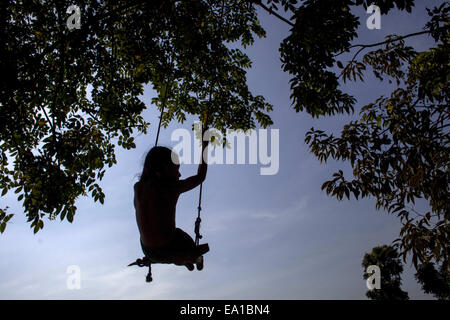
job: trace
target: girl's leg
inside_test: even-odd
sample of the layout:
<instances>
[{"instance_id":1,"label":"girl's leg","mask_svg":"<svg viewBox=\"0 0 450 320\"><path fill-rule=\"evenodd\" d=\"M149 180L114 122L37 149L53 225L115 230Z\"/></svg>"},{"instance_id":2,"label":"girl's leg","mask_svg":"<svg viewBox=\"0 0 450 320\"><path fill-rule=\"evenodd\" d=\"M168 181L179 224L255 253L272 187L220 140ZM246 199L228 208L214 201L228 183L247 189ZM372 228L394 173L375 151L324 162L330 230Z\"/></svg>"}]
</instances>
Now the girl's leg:
<instances>
[{"instance_id":1,"label":"girl's leg","mask_svg":"<svg viewBox=\"0 0 450 320\"><path fill-rule=\"evenodd\" d=\"M188 262L184 264L191 272L194 268L193 263L195 259L194 254L195 248L196 248L194 240L185 232L177 227L172 244L173 250L177 253L175 254L180 260Z\"/></svg>"},{"instance_id":2,"label":"girl's leg","mask_svg":"<svg viewBox=\"0 0 450 320\"><path fill-rule=\"evenodd\" d=\"M176 233L177 240L179 241L179 247L187 252L191 253L198 270L202 270L204 265L203 256L198 254L203 254L203 252L199 252L194 240L187 233L182 230L177 228ZM201 249L205 252L209 251L208 244L204 245L200 245ZM192 271L194 267L192 263L185 266L191 271Z\"/></svg>"},{"instance_id":3,"label":"girl's leg","mask_svg":"<svg viewBox=\"0 0 450 320\"><path fill-rule=\"evenodd\" d=\"M182 229L176 228L175 235L174 243L176 247L182 250L188 250L195 249L196 245L195 246L195 242L190 235L183 231Z\"/></svg>"}]
</instances>

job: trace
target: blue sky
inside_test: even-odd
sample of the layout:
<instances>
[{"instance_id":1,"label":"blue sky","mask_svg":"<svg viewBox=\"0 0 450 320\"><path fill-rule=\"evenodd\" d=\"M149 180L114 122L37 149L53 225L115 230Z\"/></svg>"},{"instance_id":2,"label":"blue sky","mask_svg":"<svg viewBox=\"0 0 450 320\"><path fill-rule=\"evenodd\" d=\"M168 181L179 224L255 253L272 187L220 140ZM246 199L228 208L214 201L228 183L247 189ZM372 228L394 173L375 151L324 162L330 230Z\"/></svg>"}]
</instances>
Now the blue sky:
<instances>
[{"instance_id":1,"label":"blue sky","mask_svg":"<svg viewBox=\"0 0 450 320\"><path fill-rule=\"evenodd\" d=\"M263 95L275 106L271 116L274 122L272 129L279 129L280 167L277 175L260 175L260 165L210 165L204 186L202 220L203 241L209 243L211 251L205 255L205 270L189 272L186 268L168 265L153 265L153 283L145 283L146 268L126 267L129 263L142 256L133 205L133 186L141 170L146 151L154 144L158 115L150 100L155 93L148 86L143 97L148 107L143 116L151 123L150 134L136 138L137 149L129 151L117 149L118 164L107 172L101 184L106 195L105 205L96 204L89 198L80 198L77 203L78 210L74 222L46 221L45 228L36 235L29 228L20 206L10 193L3 199L15 215L0 239L0 299L365 299L366 286L362 276L361 260L375 245L388 244L397 237L400 225L397 219L383 211L375 211L375 199L337 201L320 190L320 186L339 168L350 173L348 164L331 162L322 165L307 149L304 139L305 133L312 127L335 132L358 115L315 119L304 113L296 113L290 106L289 76L281 71L278 48L280 43L288 34L288 26L262 11L259 17L268 35L246 51L254 63L248 74L248 83L253 93ZM360 38L354 43L371 43L380 41L388 34L405 34L421 30L427 20L423 2L419 0L412 14L394 12L381 20L381 30L367 30L365 22L368 16L361 8L354 12L361 16ZM358 99L357 110L393 88L377 81L369 73L363 85L348 84L343 88ZM199 188L181 196L177 208L177 226L193 235ZM403 287L412 299L430 299L429 295L422 293L413 276L414 270L408 262L403 275ZM160 144L172 147L177 143L170 140L171 134L177 128L189 129L196 118L188 118L184 124L173 123L161 132ZM75 264L81 269L81 290L67 289L67 268ZM408 44L420 50L433 44L426 35L407 39ZM196 173L197 165L182 165L180 171L184 178ZM427 6L439 5L443 1L426 1Z\"/></svg>"}]
</instances>

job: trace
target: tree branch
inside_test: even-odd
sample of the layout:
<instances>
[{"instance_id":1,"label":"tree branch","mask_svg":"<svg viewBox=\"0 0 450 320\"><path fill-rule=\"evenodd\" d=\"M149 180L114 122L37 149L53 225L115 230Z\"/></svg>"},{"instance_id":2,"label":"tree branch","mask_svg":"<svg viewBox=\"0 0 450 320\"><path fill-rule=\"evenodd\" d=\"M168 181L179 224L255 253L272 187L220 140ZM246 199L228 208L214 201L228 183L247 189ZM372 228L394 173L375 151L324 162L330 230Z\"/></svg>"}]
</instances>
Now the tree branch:
<instances>
[{"instance_id":1,"label":"tree branch","mask_svg":"<svg viewBox=\"0 0 450 320\"><path fill-rule=\"evenodd\" d=\"M266 6L259 0L260 1L255 1L255 4L259 5L261 7L270 14L275 16L279 19L283 21L293 27L294 27L294 24L274 11Z\"/></svg>"},{"instance_id":2,"label":"tree branch","mask_svg":"<svg viewBox=\"0 0 450 320\"><path fill-rule=\"evenodd\" d=\"M367 48L373 47L393 42L402 40L411 37L423 34L426 34L432 32L429 30L424 30L426 31L422 31L394 38L380 42L372 44L361 44L353 45L347 48L348 49L356 48L358 47L360 48L353 57L351 61L354 61L357 55L363 50ZM343 50L332 57L336 57L340 55L345 52L347 51Z\"/></svg>"},{"instance_id":3,"label":"tree branch","mask_svg":"<svg viewBox=\"0 0 450 320\"><path fill-rule=\"evenodd\" d=\"M46 118L48 122L49 123L53 133L54 129L55 131L54 125L55 125L50 119L48 115L43 106L39 105L41 106L39 106L42 111L43 111L44 115Z\"/></svg>"},{"instance_id":4,"label":"tree branch","mask_svg":"<svg viewBox=\"0 0 450 320\"><path fill-rule=\"evenodd\" d=\"M409 206L406 206L406 208L410 209L415 215L416 213L416 217L419 216L423 218L425 218L425 215L416 211L413 207Z\"/></svg>"}]
</instances>

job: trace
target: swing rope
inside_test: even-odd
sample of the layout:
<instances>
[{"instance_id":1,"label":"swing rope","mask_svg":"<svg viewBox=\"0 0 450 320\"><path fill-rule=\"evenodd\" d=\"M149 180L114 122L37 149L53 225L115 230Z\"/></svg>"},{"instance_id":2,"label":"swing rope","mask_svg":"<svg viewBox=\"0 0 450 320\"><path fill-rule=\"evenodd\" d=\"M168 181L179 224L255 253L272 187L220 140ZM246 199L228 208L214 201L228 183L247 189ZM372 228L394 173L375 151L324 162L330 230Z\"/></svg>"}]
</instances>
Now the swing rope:
<instances>
[{"instance_id":1,"label":"swing rope","mask_svg":"<svg viewBox=\"0 0 450 320\"><path fill-rule=\"evenodd\" d=\"M155 146L159 145L158 144L159 137L160 133L160 129L162 124L162 120L166 103L167 98L168 82L165 89L165 93L162 106L161 111L158 128L156 137Z\"/></svg>"},{"instance_id":2,"label":"swing rope","mask_svg":"<svg viewBox=\"0 0 450 320\"><path fill-rule=\"evenodd\" d=\"M162 109L161 112L159 122L157 133L155 144L156 147L158 144L159 137L160 133L160 130L162 122L162 118L164 113L165 104L166 96L163 101ZM166 93L167 91L167 86L166 88Z\"/></svg>"},{"instance_id":3,"label":"swing rope","mask_svg":"<svg viewBox=\"0 0 450 320\"><path fill-rule=\"evenodd\" d=\"M155 146L159 145L158 144L158 143L162 121L167 100L167 94L169 86L169 78L168 76L166 83L163 101L161 109L161 111L158 128L156 137ZM172 68L173 70L174 58L174 51L173 49L171 59Z\"/></svg>"},{"instance_id":4,"label":"swing rope","mask_svg":"<svg viewBox=\"0 0 450 320\"><path fill-rule=\"evenodd\" d=\"M201 216L200 218L202 208L201 207L202 189L202 184L204 183L201 183L200 186L199 197L198 214L197 218L195 222L195 229L194 229L196 237L195 240L195 245L198 246L199 246L199 242L202 237L201 233L200 235Z\"/></svg>"},{"instance_id":5,"label":"swing rope","mask_svg":"<svg viewBox=\"0 0 450 320\"><path fill-rule=\"evenodd\" d=\"M201 208L202 199L203 181L200 185L199 195L198 208L198 213L197 218L195 222L195 226L194 231L196 236L195 241L196 246L199 246L199 242L202 237L203 237L200 233L201 218L201 214L202 206ZM209 97L209 101L208 103L210 107L211 101L213 82L211 82L210 93ZM201 142L203 145L203 133L204 135L203 124L201 127ZM200 161L203 161L203 149L202 149ZM204 121L206 125L207 123L207 118L208 114L206 114Z\"/></svg>"},{"instance_id":6,"label":"swing rope","mask_svg":"<svg viewBox=\"0 0 450 320\"><path fill-rule=\"evenodd\" d=\"M195 242L196 246L199 246L199 242L202 237L203 237L200 233L201 218L201 214L202 206L201 208L202 199L203 181L200 185L199 196L198 208L198 213L197 218L195 222L195 226L194 230L196 235ZM215 84L217 73L215 73L213 78L211 82L209 96L208 106L210 107L211 106L212 96L213 86L214 88ZM222 0L221 13L220 20L222 21L223 20L224 8L224 0ZM207 125L208 123L208 114L207 112L204 120L204 124ZM203 126L202 124L201 131L202 129L201 136L201 143L203 143ZM203 151L202 149L201 157L200 161L203 161ZM222 38L222 34L221 33L220 39Z\"/></svg>"}]
</instances>

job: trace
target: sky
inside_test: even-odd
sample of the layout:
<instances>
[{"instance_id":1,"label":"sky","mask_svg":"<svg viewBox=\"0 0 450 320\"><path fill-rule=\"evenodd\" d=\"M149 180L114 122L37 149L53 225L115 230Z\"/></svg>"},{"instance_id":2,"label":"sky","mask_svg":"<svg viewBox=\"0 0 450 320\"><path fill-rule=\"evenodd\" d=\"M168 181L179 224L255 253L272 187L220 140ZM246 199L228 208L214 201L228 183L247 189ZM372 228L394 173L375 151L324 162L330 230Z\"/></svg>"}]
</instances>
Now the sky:
<instances>
[{"instance_id":1,"label":"sky","mask_svg":"<svg viewBox=\"0 0 450 320\"><path fill-rule=\"evenodd\" d=\"M401 225L396 217L375 209L375 199L337 201L319 188L340 168L349 176L351 169L347 163L329 161L321 164L309 151L304 141L305 134L311 127L337 133L342 126L357 117L360 107L393 90L387 83L381 83L367 72L364 84L347 83L342 88L358 100L355 115L314 119L304 112L298 113L291 109L289 75L282 72L278 49L281 41L288 35L290 26L261 10L259 17L268 35L245 50L254 63L248 73L248 84L254 95L263 95L274 107L271 117L274 123L270 129L277 129L279 134L279 171L273 175L260 175L261 159L255 164L218 164L209 166L202 197L202 243L208 242L211 250L205 256L205 268L201 271L189 271L184 267L159 264L153 265L153 283L145 283L147 268L126 267L142 255L133 204L133 186L142 170L145 154L154 144L159 114L150 102L155 93L147 86L142 98L148 107L143 117L151 123L149 134L135 137L137 148L132 150L116 149L117 165L109 169L100 184L106 196L105 204L101 205L88 198L78 198L78 209L72 224L66 221L45 221L45 228L35 235L29 227L21 206L10 193L2 199L2 207L5 203L15 215L0 238L0 299L257 299L364 299L367 288L361 264L364 255L377 245L389 244L397 238ZM371 43L382 41L387 34L404 34L420 31L427 21L424 1L417 1L411 14L395 11L381 18L381 30L368 30L365 21L369 16L361 7L354 12L361 17L360 38L354 43ZM177 207L177 225L194 237L194 224L197 213L199 188L181 195ZM414 279L414 270L409 261L404 266L402 289L409 293L410 299L433 299L430 295L424 294ZM173 148L178 142L170 140L172 133L179 128L189 129L197 118L189 117L184 124L172 123L161 131L159 144ZM426 35L409 38L406 43L421 51L433 44ZM79 288L70 287L70 266L77 266L80 276ZM196 173L197 164L182 164L180 170L183 179ZM443 1L426 1L426 6L439 5Z\"/></svg>"}]
</instances>

